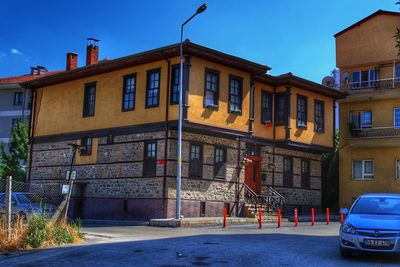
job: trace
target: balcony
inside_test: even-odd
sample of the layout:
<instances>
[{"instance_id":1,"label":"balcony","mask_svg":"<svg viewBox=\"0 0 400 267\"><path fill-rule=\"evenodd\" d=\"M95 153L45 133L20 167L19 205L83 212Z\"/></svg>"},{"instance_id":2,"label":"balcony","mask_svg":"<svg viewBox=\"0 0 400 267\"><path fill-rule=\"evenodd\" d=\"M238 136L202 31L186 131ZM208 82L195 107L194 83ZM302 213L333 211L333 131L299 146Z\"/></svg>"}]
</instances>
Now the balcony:
<instances>
[{"instance_id":1,"label":"balcony","mask_svg":"<svg viewBox=\"0 0 400 267\"><path fill-rule=\"evenodd\" d=\"M358 129L352 129L350 128L348 137L347 141L350 147L360 148L387 147L400 147L400 128L396 128L392 126L390 127L377 127Z\"/></svg>"},{"instance_id":2,"label":"balcony","mask_svg":"<svg viewBox=\"0 0 400 267\"><path fill-rule=\"evenodd\" d=\"M350 129L349 133L351 138L369 138L390 137L400 137L400 128L390 127L370 127L372 128L354 129Z\"/></svg>"},{"instance_id":3,"label":"balcony","mask_svg":"<svg viewBox=\"0 0 400 267\"><path fill-rule=\"evenodd\" d=\"M400 87L400 76L395 78L381 79L377 80L365 81L358 82L346 83L340 85L341 90L349 94L360 92L370 92L375 90L392 89L398 87Z\"/></svg>"}]
</instances>

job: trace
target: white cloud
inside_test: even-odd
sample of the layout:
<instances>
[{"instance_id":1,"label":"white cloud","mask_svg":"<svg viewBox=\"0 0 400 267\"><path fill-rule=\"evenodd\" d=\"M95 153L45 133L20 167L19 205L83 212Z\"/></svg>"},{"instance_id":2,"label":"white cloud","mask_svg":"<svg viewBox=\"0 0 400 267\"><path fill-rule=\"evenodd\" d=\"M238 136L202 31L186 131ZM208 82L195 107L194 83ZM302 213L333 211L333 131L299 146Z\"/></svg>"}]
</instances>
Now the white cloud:
<instances>
[{"instance_id":1,"label":"white cloud","mask_svg":"<svg viewBox=\"0 0 400 267\"><path fill-rule=\"evenodd\" d=\"M19 55L23 55L23 53L18 50L14 48L12 48L11 51L12 54Z\"/></svg>"}]
</instances>

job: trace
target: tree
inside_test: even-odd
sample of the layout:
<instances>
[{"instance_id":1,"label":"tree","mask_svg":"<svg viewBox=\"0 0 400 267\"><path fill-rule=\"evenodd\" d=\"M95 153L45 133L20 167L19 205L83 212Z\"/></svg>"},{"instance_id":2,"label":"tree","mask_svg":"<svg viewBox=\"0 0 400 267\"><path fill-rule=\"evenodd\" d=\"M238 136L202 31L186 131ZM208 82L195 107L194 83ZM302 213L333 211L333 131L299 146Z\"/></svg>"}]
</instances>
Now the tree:
<instances>
[{"instance_id":1,"label":"tree","mask_svg":"<svg viewBox=\"0 0 400 267\"><path fill-rule=\"evenodd\" d=\"M22 166L28 159L28 146L29 140L28 127L27 123L19 121L11 131L11 143L10 141L8 152L6 150L4 144L0 144L0 178L5 178L6 174L8 177L9 175L13 176L13 179L20 181L25 181L26 175L25 171Z\"/></svg>"}]
</instances>

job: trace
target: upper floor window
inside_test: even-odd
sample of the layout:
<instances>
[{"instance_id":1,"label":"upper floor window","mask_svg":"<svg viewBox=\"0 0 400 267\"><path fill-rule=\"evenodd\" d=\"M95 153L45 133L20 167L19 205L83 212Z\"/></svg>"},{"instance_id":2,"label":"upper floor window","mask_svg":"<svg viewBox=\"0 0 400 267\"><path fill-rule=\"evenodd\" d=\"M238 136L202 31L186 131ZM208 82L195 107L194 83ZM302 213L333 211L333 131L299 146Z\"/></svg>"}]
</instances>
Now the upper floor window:
<instances>
[{"instance_id":1,"label":"upper floor window","mask_svg":"<svg viewBox=\"0 0 400 267\"><path fill-rule=\"evenodd\" d=\"M219 92L219 73L214 71L208 70L206 70L205 75L205 90L204 103L205 107L210 108L218 108Z\"/></svg>"},{"instance_id":2,"label":"upper floor window","mask_svg":"<svg viewBox=\"0 0 400 267\"><path fill-rule=\"evenodd\" d=\"M400 128L400 108L395 108L394 111L394 127L396 128Z\"/></svg>"},{"instance_id":3,"label":"upper floor window","mask_svg":"<svg viewBox=\"0 0 400 267\"><path fill-rule=\"evenodd\" d=\"M350 127L353 129L372 128L372 112L370 111L360 111L358 112L351 112L350 115Z\"/></svg>"},{"instance_id":4,"label":"upper floor window","mask_svg":"<svg viewBox=\"0 0 400 267\"><path fill-rule=\"evenodd\" d=\"M226 173L226 148L216 147L214 153L214 174L215 178L220 178L225 179Z\"/></svg>"},{"instance_id":5,"label":"upper floor window","mask_svg":"<svg viewBox=\"0 0 400 267\"><path fill-rule=\"evenodd\" d=\"M155 176L156 174L156 167L157 149L157 145L156 141L149 141L144 143L144 150L143 169L143 176Z\"/></svg>"},{"instance_id":6,"label":"upper floor window","mask_svg":"<svg viewBox=\"0 0 400 267\"><path fill-rule=\"evenodd\" d=\"M179 104L179 95L180 71L180 65L176 65L172 67L171 74L171 91L170 104Z\"/></svg>"},{"instance_id":7,"label":"upper floor window","mask_svg":"<svg viewBox=\"0 0 400 267\"><path fill-rule=\"evenodd\" d=\"M136 74L132 74L130 75L124 76L123 87L123 111L127 111L134 110L135 106L135 99L136 79Z\"/></svg>"},{"instance_id":8,"label":"upper floor window","mask_svg":"<svg viewBox=\"0 0 400 267\"><path fill-rule=\"evenodd\" d=\"M369 180L374 178L374 164L373 160L354 160L352 161L353 173L353 179L356 180Z\"/></svg>"},{"instance_id":9,"label":"upper floor window","mask_svg":"<svg viewBox=\"0 0 400 267\"><path fill-rule=\"evenodd\" d=\"M271 124L272 122L272 94L268 92L264 91L262 91L261 106L261 123L264 124Z\"/></svg>"},{"instance_id":10,"label":"upper floor window","mask_svg":"<svg viewBox=\"0 0 400 267\"><path fill-rule=\"evenodd\" d=\"M297 98L297 127L307 128L307 97L298 95Z\"/></svg>"},{"instance_id":11,"label":"upper floor window","mask_svg":"<svg viewBox=\"0 0 400 267\"><path fill-rule=\"evenodd\" d=\"M243 82L242 78L234 77L235 76L230 76L229 81L229 112L234 113L240 114L242 111L242 90Z\"/></svg>"},{"instance_id":12,"label":"upper floor window","mask_svg":"<svg viewBox=\"0 0 400 267\"><path fill-rule=\"evenodd\" d=\"M84 95L83 115L83 117L87 117L94 116L95 112L95 108L96 88L96 83L85 84Z\"/></svg>"},{"instance_id":13,"label":"upper floor window","mask_svg":"<svg viewBox=\"0 0 400 267\"><path fill-rule=\"evenodd\" d=\"M13 105L22 105L23 101L23 92L15 92L14 94L14 98Z\"/></svg>"},{"instance_id":14,"label":"upper floor window","mask_svg":"<svg viewBox=\"0 0 400 267\"><path fill-rule=\"evenodd\" d=\"M314 112L314 128L315 132L319 132L320 133L324 132L324 102L316 100L315 99Z\"/></svg>"},{"instance_id":15,"label":"upper floor window","mask_svg":"<svg viewBox=\"0 0 400 267\"><path fill-rule=\"evenodd\" d=\"M92 154L92 138L86 137L85 137L81 139L81 144L80 155L83 156L88 156Z\"/></svg>"},{"instance_id":16,"label":"upper floor window","mask_svg":"<svg viewBox=\"0 0 400 267\"><path fill-rule=\"evenodd\" d=\"M285 122L285 95L282 93L275 95L275 124L284 124Z\"/></svg>"},{"instance_id":17,"label":"upper floor window","mask_svg":"<svg viewBox=\"0 0 400 267\"><path fill-rule=\"evenodd\" d=\"M352 72L352 88L358 88L373 87L376 85L378 78L379 75L378 70L374 69L369 69L371 70L356 71Z\"/></svg>"},{"instance_id":18,"label":"upper floor window","mask_svg":"<svg viewBox=\"0 0 400 267\"><path fill-rule=\"evenodd\" d=\"M311 183L310 178L310 161L305 159L302 159L301 162L301 187L306 188L310 188Z\"/></svg>"},{"instance_id":19,"label":"upper floor window","mask_svg":"<svg viewBox=\"0 0 400 267\"><path fill-rule=\"evenodd\" d=\"M146 98L146 108L156 107L159 106L159 102L160 78L160 70L158 69L156 70L148 71L147 73L147 77Z\"/></svg>"},{"instance_id":20,"label":"upper floor window","mask_svg":"<svg viewBox=\"0 0 400 267\"><path fill-rule=\"evenodd\" d=\"M189 170L189 175L193 177L202 177L202 170L203 166L202 155L202 146L199 144L191 144L190 147L190 151Z\"/></svg>"}]
</instances>

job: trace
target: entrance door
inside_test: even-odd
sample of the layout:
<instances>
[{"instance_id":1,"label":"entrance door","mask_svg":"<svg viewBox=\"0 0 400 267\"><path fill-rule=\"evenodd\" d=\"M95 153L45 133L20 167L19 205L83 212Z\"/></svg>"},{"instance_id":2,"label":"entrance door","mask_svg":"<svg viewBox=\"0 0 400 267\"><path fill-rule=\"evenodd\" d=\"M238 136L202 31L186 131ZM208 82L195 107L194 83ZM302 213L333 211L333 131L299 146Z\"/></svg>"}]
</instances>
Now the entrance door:
<instances>
[{"instance_id":1,"label":"entrance door","mask_svg":"<svg viewBox=\"0 0 400 267\"><path fill-rule=\"evenodd\" d=\"M246 158L250 159L252 162L245 167L245 184L251 188L255 193L260 194L261 192L261 157L253 156L246 156Z\"/></svg>"}]
</instances>

